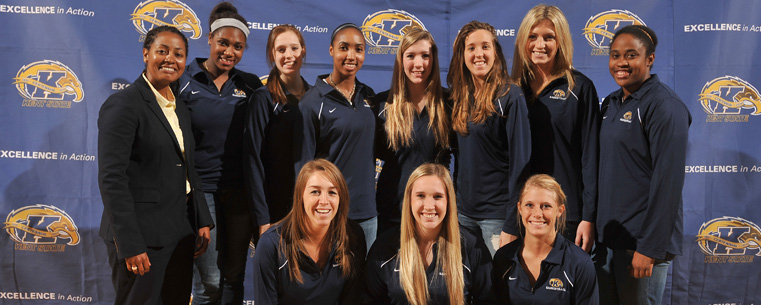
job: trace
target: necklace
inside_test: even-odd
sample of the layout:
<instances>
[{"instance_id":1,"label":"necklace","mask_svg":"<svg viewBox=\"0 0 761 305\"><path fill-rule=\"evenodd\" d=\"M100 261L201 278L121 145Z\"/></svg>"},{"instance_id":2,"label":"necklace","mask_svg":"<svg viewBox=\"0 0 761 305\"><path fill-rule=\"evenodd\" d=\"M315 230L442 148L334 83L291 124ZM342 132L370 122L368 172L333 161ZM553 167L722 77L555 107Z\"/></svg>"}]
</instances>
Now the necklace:
<instances>
[{"instance_id":1,"label":"necklace","mask_svg":"<svg viewBox=\"0 0 761 305\"><path fill-rule=\"evenodd\" d=\"M210 70L207 65L206 61L204 61L203 64L203 66L208 73L213 77L211 78L216 78L218 77L214 75Z\"/></svg>"},{"instance_id":2,"label":"necklace","mask_svg":"<svg viewBox=\"0 0 761 305\"><path fill-rule=\"evenodd\" d=\"M338 88L336 83L333 81L332 77L332 73L330 73L328 78L329 84L339 91L351 104L351 97L354 95L356 87L356 82L354 82L353 86L349 94L347 95L339 88Z\"/></svg>"}]
</instances>

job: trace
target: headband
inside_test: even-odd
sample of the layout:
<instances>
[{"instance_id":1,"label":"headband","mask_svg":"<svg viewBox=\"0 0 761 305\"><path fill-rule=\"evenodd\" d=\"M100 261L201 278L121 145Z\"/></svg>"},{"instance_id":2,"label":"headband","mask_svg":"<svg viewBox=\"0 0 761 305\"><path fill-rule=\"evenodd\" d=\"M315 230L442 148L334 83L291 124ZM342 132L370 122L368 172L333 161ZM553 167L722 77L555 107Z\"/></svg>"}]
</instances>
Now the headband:
<instances>
[{"instance_id":1,"label":"headband","mask_svg":"<svg viewBox=\"0 0 761 305\"><path fill-rule=\"evenodd\" d=\"M222 27L226 27L227 26L236 28L240 30L244 33L247 38L250 33L249 29L246 26L243 22L234 18L221 18L216 20L211 24L210 29L212 33L218 29Z\"/></svg>"},{"instance_id":2,"label":"headband","mask_svg":"<svg viewBox=\"0 0 761 305\"><path fill-rule=\"evenodd\" d=\"M340 25L332 32L331 37L331 45L334 40L336 34L342 30L348 28L354 28L361 32L363 31L356 25L352 23L345 23Z\"/></svg>"},{"instance_id":3,"label":"headband","mask_svg":"<svg viewBox=\"0 0 761 305\"><path fill-rule=\"evenodd\" d=\"M647 37L651 40L651 42L655 43L652 38L650 34L649 36L649 32L648 34L647 31L641 28L637 28L639 29L644 33L648 36Z\"/></svg>"}]
</instances>

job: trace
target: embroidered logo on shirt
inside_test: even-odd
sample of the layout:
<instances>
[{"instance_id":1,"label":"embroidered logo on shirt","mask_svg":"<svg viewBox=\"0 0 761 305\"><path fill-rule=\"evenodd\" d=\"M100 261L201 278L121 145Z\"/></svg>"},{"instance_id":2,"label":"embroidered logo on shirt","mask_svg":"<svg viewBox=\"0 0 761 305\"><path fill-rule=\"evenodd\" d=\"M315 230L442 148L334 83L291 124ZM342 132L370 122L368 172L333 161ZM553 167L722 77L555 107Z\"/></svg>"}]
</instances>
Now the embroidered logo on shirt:
<instances>
[{"instance_id":1,"label":"embroidered logo on shirt","mask_svg":"<svg viewBox=\"0 0 761 305\"><path fill-rule=\"evenodd\" d=\"M232 96L235 97L245 98L246 96L245 92L242 90L236 88L233 93Z\"/></svg>"},{"instance_id":2,"label":"embroidered logo on shirt","mask_svg":"<svg viewBox=\"0 0 761 305\"><path fill-rule=\"evenodd\" d=\"M329 110L329 113L333 113L337 108L333 108L332 110Z\"/></svg>"},{"instance_id":3,"label":"embroidered logo on shirt","mask_svg":"<svg viewBox=\"0 0 761 305\"><path fill-rule=\"evenodd\" d=\"M557 90L554 90L552 95L549 97L552 99L565 100L567 99L565 91L559 89L555 89Z\"/></svg>"},{"instance_id":4,"label":"embroidered logo on shirt","mask_svg":"<svg viewBox=\"0 0 761 305\"><path fill-rule=\"evenodd\" d=\"M550 290L561 291L565 292L566 290L563 283L561 279L557 278L551 278L548 283L550 285L545 287L545 289Z\"/></svg>"},{"instance_id":5,"label":"embroidered logo on shirt","mask_svg":"<svg viewBox=\"0 0 761 305\"><path fill-rule=\"evenodd\" d=\"M396 268L392 269L395 271L393 272L399 272L400 270Z\"/></svg>"},{"instance_id":6,"label":"embroidered logo on shirt","mask_svg":"<svg viewBox=\"0 0 761 305\"><path fill-rule=\"evenodd\" d=\"M364 101L364 106L369 108L370 107L371 107L366 99Z\"/></svg>"},{"instance_id":7,"label":"embroidered logo on shirt","mask_svg":"<svg viewBox=\"0 0 761 305\"><path fill-rule=\"evenodd\" d=\"M507 278L509 279L508 280L512 281L517 279L517 277L513 277L511 276Z\"/></svg>"},{"instance_id":8,"label":"embroidered logo on shirt","mask_svg":"<svg viewBox=\"0 0 761 305\"><path fill-rule=\"evenodd\" d=\"M632 113L631 111L627 111L623 116L623 117L619 119L620 121L628 123L631 123Z\"/></svg>"},{"instance_id":9,"label":"embroidered logo on shirt","mask_svg":"<svg viewBox=\"0 0 761 305\"><path fill-rule=\"evenodd\" d=\"M194 95L200 92L201 91L191 91L191 94Z\"/></svg>"}]
</instances>

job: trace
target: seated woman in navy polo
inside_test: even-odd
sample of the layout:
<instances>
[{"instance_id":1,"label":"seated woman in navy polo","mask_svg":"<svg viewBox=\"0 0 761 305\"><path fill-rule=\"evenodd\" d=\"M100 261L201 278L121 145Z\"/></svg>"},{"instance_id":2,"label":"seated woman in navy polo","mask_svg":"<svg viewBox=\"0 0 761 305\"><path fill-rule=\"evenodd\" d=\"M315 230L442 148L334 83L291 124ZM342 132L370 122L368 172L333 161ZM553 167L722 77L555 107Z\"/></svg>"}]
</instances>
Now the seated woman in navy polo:
<instances>
[{"instance_id":1,"label":"seated woman in navy polo","mask_svg":"<svg viewBox=\"0 0 761 305\"><path fill-rule=\"evenodd\" d=\"M276 304L359 304L362 294L361 278L366 250L362 231L358 224L347 220L349 205L348 188L342 175L335 165L324 159L316 159L305 164L297 177L294 194L293 208L283 220L275 224L262 235L257 245L254 257L254 300L257 305Z\"/></svg>"},{"instance_id":2,"label":"seated woman in navy polo","mask_svg":"<svg viewBox=\"0 0 761 305\"><path fill-rule=\"evenodd\" d=\"M406 185L401 216L401 226L387 231L378 238L368 253L364 304L493 304L493 299L489 278L491 267L490 253L483 240L459 228L455 194L453 184L448 170L443 165L427 163L420 166L412 172Z\"/></svg>"},{"instance_id":3,"label":"seated woman in navy polo","mask_svg":"<svg viewBox=\"0 0 761 305\"><path fill-rule=\"evenodd\" d=\"M532 176L525 184L518 203L518 216L523 237L497 250L493 260L492 281L493 288L500 303L505 304L599 304L598 285L594 266L589 255L573 243L561 235L565 225L565 205L566 197L558 183L549 175L542 174Z\"/></svg>"}]
</instances>

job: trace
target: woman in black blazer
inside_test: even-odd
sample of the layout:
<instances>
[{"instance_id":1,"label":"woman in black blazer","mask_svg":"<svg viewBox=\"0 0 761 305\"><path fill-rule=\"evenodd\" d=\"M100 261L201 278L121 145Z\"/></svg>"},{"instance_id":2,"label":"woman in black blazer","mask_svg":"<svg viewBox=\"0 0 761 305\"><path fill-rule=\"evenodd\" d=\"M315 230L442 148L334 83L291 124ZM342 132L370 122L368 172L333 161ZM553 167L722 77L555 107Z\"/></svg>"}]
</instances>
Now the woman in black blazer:
<instances>
[{"instance_id":1,"label":"woman in black blazer","mask_svg":"<svg viewBox=\"0 0 761 305\"><path fill-rule=\"evenodd\" d=\"M188 304L191 287L193 257L201 254L206 250L210 230L213 225L202 191L195 186L199 185L193 162L194 141L190 128L190 115L184 103L176 103L171 86L184 71L188 39L174 27L162 26L149 31L144 42L143 56L146 67L142 75L128 88L110 96L101 108L98 120L98 145L99 183L104 209L99 235L106 241L116 295L115 304Z\"/></svg>"}]
</instances>

